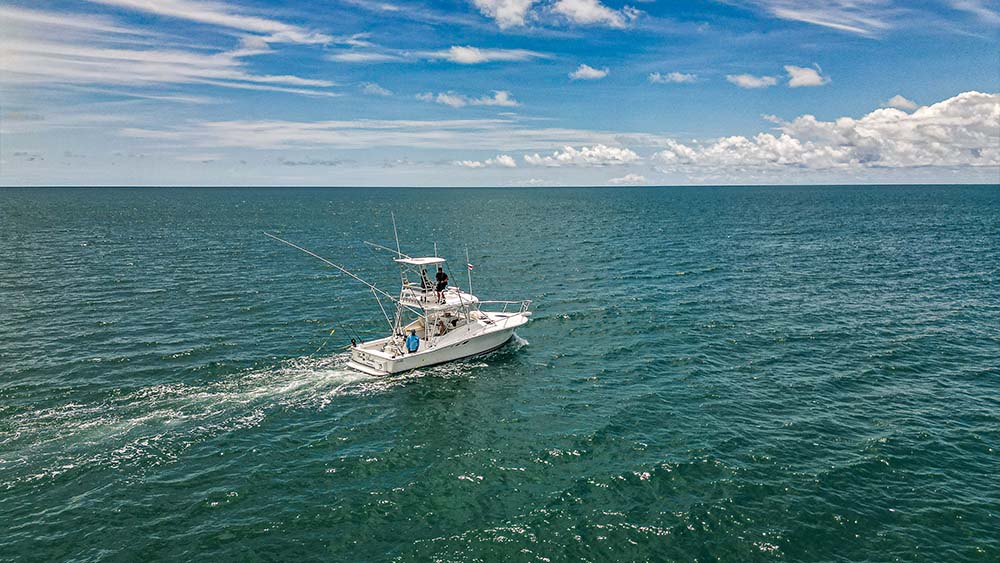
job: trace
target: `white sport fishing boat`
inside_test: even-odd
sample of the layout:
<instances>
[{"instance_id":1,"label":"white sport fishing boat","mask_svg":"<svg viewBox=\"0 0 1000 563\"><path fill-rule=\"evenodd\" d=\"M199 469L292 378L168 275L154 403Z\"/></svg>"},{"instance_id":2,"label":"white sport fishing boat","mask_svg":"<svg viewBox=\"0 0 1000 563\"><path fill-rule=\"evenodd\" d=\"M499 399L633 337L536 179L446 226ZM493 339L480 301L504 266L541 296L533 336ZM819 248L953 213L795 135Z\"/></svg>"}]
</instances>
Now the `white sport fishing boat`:
<instances>
[{"instance_id":1,"label":"white sport fishing boat","mask_svg":"<svg viewBox=\"0 0 1000 563\"><path fill-rule=\"evenodd\" d=\"M264 233L270 237L320 259L368 287L378 303L391 331L389 336L365 342L352 341L349 367L370 375L384 376L480 355L499 349L513 338L515 330L529 322L531 301L483 301L471 293L472 281L472 265L468 264L468 291L449 283L439 295L432 283L436 270L447 262L439 256L412 257L400 252L398 238L396 251L370 242L366 244L395 253L394 262L400 267L401 287L398 297L385 292L342 267L303 248L269 233ZM409 352L406 340L413 333L420 340L416 352ZM381 299L387 299L395 304L395 313L391 318Z\"/></svg>"}]
</instances>

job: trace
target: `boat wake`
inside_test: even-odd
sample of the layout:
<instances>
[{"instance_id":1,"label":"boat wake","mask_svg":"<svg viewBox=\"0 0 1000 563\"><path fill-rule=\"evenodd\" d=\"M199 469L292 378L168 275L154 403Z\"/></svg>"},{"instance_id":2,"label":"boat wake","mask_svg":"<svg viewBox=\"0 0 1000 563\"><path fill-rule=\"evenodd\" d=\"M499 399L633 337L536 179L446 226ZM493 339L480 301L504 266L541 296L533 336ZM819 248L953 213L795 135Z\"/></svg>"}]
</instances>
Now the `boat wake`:
<instances>
[{"instance_id":1,"label":"boat wake","mask_svg":"<svg viewBox=\"0 0 1000 563\"><path fill-rule=\"evenodd\" d=\"M167 383L128 390L114 389L93 400L70 400L54 407L24 412L9 420L17 431L0 437L0 490L11 489L19 484L55 479L65 474L96 466L139 471L174 461L192 448L216 436L260 426L272 412L294 409L324 409L339 397L380 393L403 382L373 378L345 367L350 354L342 353L330 357L289 359L271 367L247 369L208 383Z\"/></svg>"}]
</instances>

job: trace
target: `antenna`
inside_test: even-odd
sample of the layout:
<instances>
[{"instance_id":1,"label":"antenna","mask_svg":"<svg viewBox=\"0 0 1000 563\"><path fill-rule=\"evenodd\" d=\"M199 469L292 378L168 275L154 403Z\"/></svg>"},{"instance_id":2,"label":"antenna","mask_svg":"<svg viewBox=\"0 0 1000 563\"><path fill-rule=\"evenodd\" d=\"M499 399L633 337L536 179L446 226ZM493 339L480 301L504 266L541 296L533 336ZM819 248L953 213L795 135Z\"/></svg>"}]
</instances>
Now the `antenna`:
<instances>
[{"instance_id":1,"label":"antenna","mask_svg":"<svg viewBox=\"0 0 1000 563\"><path fill-rule=\"evenodd\" d=\"M469 292L470 296L473 292L472 287L472 265L470 260L469 255L468 247L466 247L467 267L469 287Z\"/></svg>"},{"instance_id":2,"label":"antenna","mask_svg":"<svg viewBox=\"0 0 1000 563\"><path fill-rule=\"evenodd\" d=\"M402 258L403 256L401 252L400 247L398 235L394 214L395 213L391 212L395 241L396 242L398 258Z\"/></svg>"}]
</instances>

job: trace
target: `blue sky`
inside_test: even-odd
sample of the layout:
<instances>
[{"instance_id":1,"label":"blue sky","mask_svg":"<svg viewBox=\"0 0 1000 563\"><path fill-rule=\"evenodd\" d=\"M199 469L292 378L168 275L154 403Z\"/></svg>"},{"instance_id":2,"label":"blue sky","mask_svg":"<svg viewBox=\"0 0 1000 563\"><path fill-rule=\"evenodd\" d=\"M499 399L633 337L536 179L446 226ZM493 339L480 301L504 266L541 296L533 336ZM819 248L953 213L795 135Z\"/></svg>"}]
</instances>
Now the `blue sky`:
<instances>
[{"instance_id":1,"label":"blue sky","mask_svg":"<svg viewBox=\"0 0 1000 563\"><path fill-rule=\"evenodd\" d=\"M0 4L0 179L3 185L343 185L486 186L675 184L969 182L1000 183L1000 2L984 0L827 0L601 1L597 0L311 1L97 0L14 2Z\"/></svg>"}]
</instances>

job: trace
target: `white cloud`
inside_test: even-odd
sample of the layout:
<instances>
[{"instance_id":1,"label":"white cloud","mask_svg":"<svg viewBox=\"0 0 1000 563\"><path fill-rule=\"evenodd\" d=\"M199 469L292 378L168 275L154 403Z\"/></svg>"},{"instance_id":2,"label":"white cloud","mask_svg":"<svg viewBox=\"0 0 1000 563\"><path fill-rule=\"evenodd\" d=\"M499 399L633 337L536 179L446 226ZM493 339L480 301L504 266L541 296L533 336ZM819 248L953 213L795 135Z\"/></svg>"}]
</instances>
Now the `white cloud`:
<instances>
[{"instance_id":1,"label":"white cloud","mask_svg":"<svg viewBox=\"0 0 1000 563\"><path fill-rule=\"evenodd\" d=\"M0 68L6 86L18 87L39 85L114 86L125 89L158 85L203 84L229 88L283 92L319 96L336 95L323 89L334 85L332 81L287 75L266 75L250 72L242 57L268 51L266 40L256 36L242 36L239 48L229 51L210 51L196 44L189 49L180 48L150 47L162 42L162 38L143 30L117 25L112 20L76 14L64 14L14 9L0 9L0 27L5 33ZM124 90L122 95L137 95ZM155 94L142 93L147 98Z\"/></svg>"},{"instance_id":2,"label":"white cloud","mask_svg":"<svg viewBox=\"0 0 1000 563\"><path fill-rule=\"evenodd\" d=\"M381 86L376 83L364 83L361 88L364 93L371 95L375 95L385 97L393 96L393 92Z\"/></svg>"},{"instance_id":3,"label":"white cloud","mask_svg":"<svg viewBox=\"0 0 1000 563\"><path fill-rule=\"evenodd\" d=\"M520 105L512 96L509 91L494 91L492 96L487 95L477 98L473 98L459 94L450 91L436 94L430 92L426 93L418 94L417 98L424 101L433 102L457 108L468 106L487 106L516 107Z\"/></svg>"},{"instance_id":4,"label":"white cloud","mask_svg":"<svg viewBox=\"0 0 1000 563\"><path fill-rule=\"evenodd\" d=\"M486 16L495 20L497 24L501 29L505 29L516 26L521 26L525 24L525 19L535 0L472 0L476 7Z\"/></svg>"},{"instance_id":5,"label":"white cloud","mask_svg":"<svg viewBox=\"0 0 1000 563\"><path fill-rule=\"evenodd\" d=\"M740 136L727 137L708 143L683 144L671 141L666 149L656 154L654 158L666 170L715 169L730 170L849 170L936 167L1000 167L1000 94L967 92L933 105L918 108L911 114L892 108L878 109L858 119L844 117L826 123L806 114L789 122L779 122L780 134L760 133L751 138Z\"/></svg>"},{"instance_id":6,"label":"white cloud","mask_svg":"<svg viewBox=\"0 0 1000 563\"><path fill-rule=\"evenodd\" d=\"M856 34L870 36L891 27L889 20L899 11L886 0L751 0L752 3L758 5L774 16L783 19L802 22Z\"/></svg>"},{"instance_id":7,"label":"white cloud","mask_svg":"<svg viewBox=\"0 0 1000 563\"><path fill-rule=\"evenodd\" d=\"M331 93L312 89L333 86L329 80L303 78L291 75L262 75L246 72L244 63L229 53L205 53L193 51L115 48L80 44L13 39L5 42L5 55L0 58L0 70L7 74L6 81L20 84L45 83L76 84L109 84L131 86L157 84L182 84L199 83L231 88L265 90L312 95L331 95Z\"/></svg>"},{"instance_id":8,"label":"white cloud","mask_svg":"<svg viewBox=\"0 0 1000 563\"><path fill-rule=\"evenodd\" d=\"M693 74L677 72L671 72L663 74L657 72L653 72L648 75L649 82L662 84L673 83L692 83L697 81L697 76Z\"/></svg>"},{"instance_id":9,"label":"white cloud","mask_svg":"<svg viewBox=\"0 0 1000 563\"><path fill-rule=\"evenodd\" d=\"M499 61L507 62L514 61L522 61L547 57L544 54L524 49L486 49L470 46L453 46L446 50L420 53L430 59L442 59L461 64L478 64Z\"/></svg>"},{"instance_id":10,"label":"white cloud","mask_svg":"<svg viewBox=\"0 0 1000 563\"><path fill-rule=\"evenodd\" d=\"M147 127L128 127L120 129L119 133L129 138L178 143L213 151L224 147L266 150L295 149L361 149L397 147L498 151L543 150L554 146L575 145L614 145L629 134L622 133L560 128L530 128L509 117L485 119L419 120L370 120L292 121L274 120L186 121L159 128ZM647 143L660 145L667 140L644 134Z\"/></svg>"},{"instance_id":11,"label":"white cloud","mask_svg":"<svg viewBox=\"0 0 1000 563\"><path fill-rule=\"evenodd\" d=\"M581 64L577 69L569 74L569 77L573 80L597 80L606 77L609 73L609 68L597 69L585 64Z\"/></svg>"},{"instance_id":12,"label":"white cloud","mask_svg":"<svg viewBox=\"0 0 1000 563\"><path fill-rule=\"evenodd\" d=\"M574 23L585 25L604 25L614 28L623 28L639 16L640 12L633 8L627 6L621 10L613 10L604 5L598 0L557 0L552 7L552 11L567 18Z\"/></svg>"},{"instance_id":13,"label":"white cloud","mask_svg":"<svg viewBox=\"0 0 1000 563\"><path fill-rule=\"evenodd\" d=\"M1000 24L1000 13L984 6L982 0L951 0L950 4L954 9L967 12L973 14L983 21L990 24L996 25Z\"/></svg>"},{"instance_id":14,"label":"white cloud","mask_svg":"<svg viewBox=\"0 0 1000 563\"><path fill-rule=\"evenodd\" d=\"M315 44L329 43L333 38L329 36L275 20L261 17L239 14L233 8L218 2L206 2L195 0L87 0L93 3L101 4L190 21L234 29L247 32L267 34L267 41L274 42Z\"/></svg>"},{"instance_id":15,"label":"white cloud","mask_svg":"<svg viewBox=\"0 0 1000 563\"><path fill-rule=\"evenodd\" d=\"M901 95L896 95L891 98L882 104L885 107L889 107L907 111L911 111L917 108L918 104L913 101L908 99Z\"/></svg>"},{"instance_id":16,"label":"white cloud","mask_svg":"<svg viewBox=\"0 0 1000 563\"><path fill-rule=\"evenodd\" d=\"M633 173L629 173L624 176L609 179L607 184L616 185L641 185L647 183L647 179L641 175Z\"/></svg>"},{"instance_id":17,"label":"white cloud","mask_svg":"<svg viewBox=\"0 0 1000 563\"><path fill-rule=\"evenodd\" d=\"M542 156L538 154L524 156L525 162L530 165L551 167L568 166L596 166L619 165L639 161L639 156L630 149L599 144L592 147L583 146L579 149L569 146L565 146L562 151L555 151L549 156Z\"/></svg>"},{"instance_id":18,"label":"white cloud","mask_svg":"<svg viewBox=\"0 0 1000 563\"><path fill-rule=\"evenodd\" d=\"M175 156L176 160L186 162L193 162L208 163L222 160L223 156L216 154L190 154L188 155Z\"/></svg>"},{"instance_id":19,"label":"white cloud","mask_svg":"<svg viewBox=\"0 0 1000 563\"><path fill-rule=\"evenodd\" d=\"M25 9L8 6L0 6L0 20L5 22L4 32L8 33L13 26L24 26L58 28L64 29L81 29L89 31L114 34L141 35L138 31L116 25L109 19L93 16L74 15L70 17L64 14L52 13Z\"/></svg>"},{"instance_id":20,"label":"white cloud","mask_svg":"<svg viewBox=\"0 0 1000 563\"><path fill-rule=\"evenodd\" d=\"M789 77L788 86L793 88L800 87L812 87L824 85L830 82L829 78L822 76L820 67L816 64L815 68L801 67L791 65L787 65L783 66Z\"/></svg>"},{"instance_id":21,"label":"white cloud","mask_svg":"<svg viewBox=\"0 0 1000 563\"><path fill-rule=\"evenodd\" d=\"M345 51L326 56L328 60L339 62L354 63L381 63L399 61L404 59L397 55L387 53L360 51Z\"/></svg>"},{"instance_id":22,"label":"white cloud","mask_svg":"<svg viewBox=\"0 0 1000 563\"><path fill-rule=\"evenodd\" d=\"M455 162L455 165L470 168L485 168L489 167L510 168L516 168L517 166L516 160L512 157L503 153L492 158L482 161L464 160Z\"/></svg>"},{"instance_id":23,"label":"white cloud","mask_svg":"<svg viewBox=\"0 0 1000 563\"><path fill-rule=\"evenodd\" d=\"M776 85L778 81L776 77L770 76L756 76L748 74L741 74L737 75L727 75L726 80L742 88L749 89L753 89L764 88Z\"/></svg>"}]
</instances>

